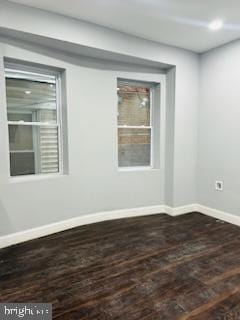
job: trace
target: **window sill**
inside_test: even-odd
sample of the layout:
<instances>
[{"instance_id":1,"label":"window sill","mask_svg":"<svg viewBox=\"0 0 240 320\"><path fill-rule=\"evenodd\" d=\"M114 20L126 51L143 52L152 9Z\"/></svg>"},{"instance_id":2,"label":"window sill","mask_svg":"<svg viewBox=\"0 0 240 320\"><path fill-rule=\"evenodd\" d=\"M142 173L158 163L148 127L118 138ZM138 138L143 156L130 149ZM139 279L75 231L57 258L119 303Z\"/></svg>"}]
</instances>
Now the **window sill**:
<instances>
[{"instance_id":1,"label":"window sill","mask_svg":"<svg viewBox=\"0 0 240 320\"><path fill-rule=\"evenodd\" d=\"M55 179L66 177L66 174L58 173L55 174L43 174L27 175L11 177L9 177L9 182L12 183L33 182L38 181L44 180Z\"/></svg>"},{"instance_id":2,"label":"window sill","mask_svg":"<svg viewBox=\"0 0 240 320\"><path fill-rule=\"evenodd\" d=\"M154 171L159 170L159 169L148 166L146 167L118 167L118 171L121 172L128 172L131 171L129 172L134 171L132 172L140 171Z\"/></svg>"}]
</instances>

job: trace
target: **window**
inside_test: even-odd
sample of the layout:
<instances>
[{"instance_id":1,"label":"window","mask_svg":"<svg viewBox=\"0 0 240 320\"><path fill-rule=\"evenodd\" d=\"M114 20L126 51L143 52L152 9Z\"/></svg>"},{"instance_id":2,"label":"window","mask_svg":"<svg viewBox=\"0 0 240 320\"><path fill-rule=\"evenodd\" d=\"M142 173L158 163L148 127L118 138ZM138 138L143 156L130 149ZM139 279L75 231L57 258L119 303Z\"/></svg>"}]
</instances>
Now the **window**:
<instances>
[{"instance_id":1,"label":"window","mask_svg":"<svg viewBox=\"0 0 240 320\"><path fill-rule=\"evenodd\" d=\"M60 74L31 70L25 71L23 66L17 65L5 64L5 70L6 88L7 110L9 138L9 143L10 175L14 176L40 174L57 173L61 171L61 145L60 140L61 134L60 115L59 108L60 104L59 97L59 88Z\"/></svg>"},{"instance_id":2,"label":"window","mask_svg":"<svg viewBox=\"0 0 240 320\"><path fill-rule=\"evenodd\" d=\"M152 167L152 142L153 138L152 115L152 93L154 89L154 84L128 80L118 80L118 86L117 90L118 96L118 163L119 167Z\"/></svg>"}]
</instances>

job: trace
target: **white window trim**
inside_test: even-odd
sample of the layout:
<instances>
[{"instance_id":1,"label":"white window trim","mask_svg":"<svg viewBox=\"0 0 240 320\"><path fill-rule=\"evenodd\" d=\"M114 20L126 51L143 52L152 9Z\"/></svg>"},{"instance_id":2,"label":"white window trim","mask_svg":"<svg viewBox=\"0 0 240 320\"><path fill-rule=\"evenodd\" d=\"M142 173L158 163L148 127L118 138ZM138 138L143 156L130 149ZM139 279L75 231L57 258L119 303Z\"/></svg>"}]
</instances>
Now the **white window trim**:
<instances>
[{"instance_id":1,"label":"white window trim","mask_svg":"<svg viewBox=\"0 0 240 320\"><path fill-rule=\"evenodd\" d=\"M32 67L25 66L20 63L18 64L6 62L4 65L4 69L5 79L7 78L7 73L15 72L21 74L15 77L17 79L27 75L27 80L36 80L36 77L39 77L39 81L44 80L44 82L55 83L56 85L56 108L57 116L56 123L50 122L35 122L13 121L7 121L7 127L10 125L18 125L35 126L58 127L58 172L50 173L39 173L24 175L15 176L11 176L10 167L10 145L8 140L9 169L8 178L15 181L25 181L52 177L63 176L63 151L62 114L61 105L62 107L61 92L61 76L60 72L56 72L52 70ZM11 75L12 78L15 76Z\"/></svg>"},{"instance_id":2,"label":"white window trim","mask_svg":"<svg viewBox=\"0 0 240 320\"><path fill-rule=\"evenodd\" d=\"M125 172L132 171L146 171L159 170L155 168L150 166L135 166L129 167L129 166L127 167L118 167L118 171L121 172L127 171Z\"/></svg>"},{"instance_id":3,"label":"white window trim","mask_svg":"<svg viewBox=\"0 0 240 320\"><path fill-rule=\"evenodd\" d=\"M151 133L151 137L150 154L150 168L153 169L154 167L154 133L153 118L154 114L153 116L153 88L150 88L150 117Z\"/></svg>"},{"instance_id":4,"label":"white window trim","mask_svg":"<svg viewBox=\"0 0 240 320\"><path fill-rule=\"evenodd\" d=\"M47 180L49 179L62 178L68 176L58 173L47 173L45 174L31 174L27 175L11 176L9 180L9 183L19 183L26 182L39 181L47 179Z\"/></svg>"},{"instance_id":5,"label":"white window trim","mask_svg":"<svg viewBox=\"0 0 240 320\"><path fill-rule=\"evenodd\" d=\"M118 79L126 79L138 82L140 81L145 82L152 82L159 83L160 89L160 96L154 96L154 101L152 109L153 114L152 115L155 119L154 113L156 109L155 98L158 100L159 99L160 106L159 115L160 117L159 122L159 126L156 132L156 128L154 125L155 121L152 117L153 122L152 139L154 142L152 145L153 148L152 153L152 162L151 166L145 167L141 166L133 167L119 167L118 164L118 125L118 121L117 117L118 113L118 108L117 93L115 96L115 109L116 115L115 119L116 127L116 135L115 154L116 156L115 161L116 167L116 171L121 173L128 172L128 173L132 172L134 174L138 172L145 172L149 173L157 171L164 177L165 173L165 123L166 101L166 74L161 72L157 73L139 73L135 72L119 71L114 75L115 81L115 85L117 89L117 85ZM157 150L155 144L157 140L158 144ZM157 135L160 134L160 136Z\"/></svg>"},{"instance_id":6,"label":"white window trim","mask_svg":"<svg viewBox=\"0 0 240 320\"><path fill-rule=\"evenodd\" d=\"M63 151L63 126L62 109L61 111L62 105L62 99L61 88L62 86L61 81L62 79L60 74L59 72L56 76L56 101L57 113L58 133L58 146L59 166L59 170L58 174L63 175L63 156L64 158Z\"/></svg>"},{"instance_id":7,"label":"white window trim","mask_svg":"<svg viewBox=\"0 0 240 320\"><path fill-rule=\"evenodd\" d=\"M122 128L123 129L147 129L151 131L150 140L151 138L150 147L150 165L148 166L140 166L142 165L136 166L119 166L118 155L118 146L117 149L117 167L118 171L147 171L155 169L154 166L154 149L153 142L154 136L153 115L153 92L154 88L150 87L150 124L149 126L139 125L141 126L118 125L117 123L117 130ZM133 83L133 85L135 80L138 85L141 81L144 83L150 82L149 83L154 82L156 82L151 80L141 79L134 79L126 75L122 76L118 76L117 79L117 83L119 80L119 78L125 80ZM159 79L158 81L156 81L160 83Z\"/></svg>"}]
</instances>

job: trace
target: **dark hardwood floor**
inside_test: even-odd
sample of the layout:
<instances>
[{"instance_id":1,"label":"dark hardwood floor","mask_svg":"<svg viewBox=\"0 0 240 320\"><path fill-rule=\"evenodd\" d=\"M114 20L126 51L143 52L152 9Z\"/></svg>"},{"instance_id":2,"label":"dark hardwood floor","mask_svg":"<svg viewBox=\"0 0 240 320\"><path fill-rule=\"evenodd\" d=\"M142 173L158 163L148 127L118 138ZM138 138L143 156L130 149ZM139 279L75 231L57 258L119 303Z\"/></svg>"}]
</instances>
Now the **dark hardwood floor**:
<instances>
[{"instance_id":1,"label":"dark hardwood floor","mask_svg":"<svg viewBox=\"0 0 240 320\"><path fill-rule=\"evenodd\" d=\"M167 215L156 215L110 221L81 227L0 250L0 302L53 302L53 319L70 320L176 320L227 320L240 319L240 228L197 213L172 218Z\"/></svg>"}]
</instances>

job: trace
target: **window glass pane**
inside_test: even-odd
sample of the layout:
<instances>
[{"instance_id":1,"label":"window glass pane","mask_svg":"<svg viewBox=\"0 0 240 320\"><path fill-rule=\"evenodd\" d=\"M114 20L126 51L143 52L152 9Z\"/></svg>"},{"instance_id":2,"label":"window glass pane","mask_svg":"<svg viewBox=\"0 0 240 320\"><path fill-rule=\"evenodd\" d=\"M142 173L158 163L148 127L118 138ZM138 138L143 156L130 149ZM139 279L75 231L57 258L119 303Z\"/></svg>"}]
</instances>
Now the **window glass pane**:
<instances>
[{"instance_id":1,"label":"window glass pane","mask_svg":"<svg viewBox=\"0 0 240 320\"><path fill-rule=\"evenodd\" d=\"M126 84L119 82L118 85L118 125L139 126L150 126L150 88L142 86L135 85L130 82Z\"/></svg>"},{"instance_id":2,"label":"window glass pane","mask_svg":"<svg viewBox=\"0 0 240 320\"><path fill-rule=\"evenodd\" d=\"M118 159L120 167L143 166L150 166L151 160L150 161L151 155L151 129L142 129L118 128Z\"/></svg>"},{"instance_id":3,"label":"window glass pane","mask_svg":"<svg viewBox=\"0 0 240 320\"><path fill-rule=\"evenodd\" d=\"M10 151L29 150L33 150L33 133L32 126L9 125L9 139Z\"/></svg>"},{"instance_id":4,"label":"window glass pane","mask_svg":"<svg viewBox=\"0 0 240 320\"><path fill-rule=\"evenodd\" d=\"M13 73L6 78L6 95L7 101L8 121L24 121L45 122L56 123L56 81L54 77L53 77L45 82L43 80L39 81L39 80L24 79L24 75L23 73L22 78L10 78L11 75L13 77ZM25 114L28 114L27 120Z\"/></svg>"},{"instance_id":5,"label":"window glass pane","mask_svg":"<svg viewBox=\"0 0 240 320\"><path fill-rule=\"evenodd\" d=\"M16 125L9 125L9 134L10 156L10 171L11 176L40 173L55 173L59 171L59 157L58 134L58 130L57 126Z\"/></svg>"},{"instance_id":6,"label":"window glass pane","mask_svg":"<svg viewBox=\"0 0 240 320\"><path fill-rule=\"evenodd\" d=\"M33 151L31 152L10 152L10 168L11 176L27 175L36 173L35 172L34 157L34 153Z\"/></svg>"},{"instance_id":7,"label":"window glass pane","mask_svg":"<svg viewBox=\"0 0 240 320\"><path fill-rule=\"evenodd\" d=\"M15 113L10 112L9 114L8 112L8 120L11 121L18 121L31 122L32 120L32 114L30 113L27 114L23 112L19 113L13 112Z\"/></svg>"}]
</instances>

